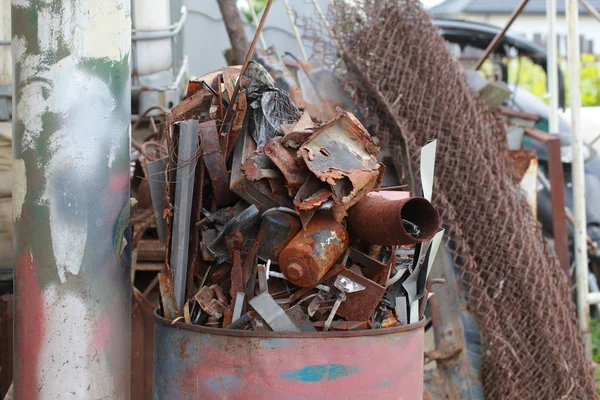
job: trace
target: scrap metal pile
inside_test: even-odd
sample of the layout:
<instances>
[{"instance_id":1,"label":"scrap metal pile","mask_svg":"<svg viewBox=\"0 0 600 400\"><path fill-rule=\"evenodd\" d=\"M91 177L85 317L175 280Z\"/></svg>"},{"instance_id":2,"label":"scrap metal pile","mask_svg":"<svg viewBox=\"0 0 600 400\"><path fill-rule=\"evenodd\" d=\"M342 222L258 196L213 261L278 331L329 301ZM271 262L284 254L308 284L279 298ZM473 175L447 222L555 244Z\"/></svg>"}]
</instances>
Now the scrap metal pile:
<instances>
[{"instance_id":1,"label":"scrap metal pile","mask_svg":"<svg viewBox=\"0 0 600 400\"><path fill-rule=\"evenodd\" d=\"M166 236L167 252L165 269L159 276L162 315L168 319L212 327L262 331L306 332L394 327L421 321L432 281L427 280L442 234L438 211L430 204L436 142L423 147L423 160L430 160L420 172L424 184L423 197L412 197L406 192L381 187L386 168L377 158L379 147L353 114L338 109L335 118L322 124L313 123L308 113L303 113L261 64L253 61L246 67L229 67L190 81L186 96L167 118L166 144L170 157L148 163L151 191L159 228Z\"/></svg>"}]
</instances>

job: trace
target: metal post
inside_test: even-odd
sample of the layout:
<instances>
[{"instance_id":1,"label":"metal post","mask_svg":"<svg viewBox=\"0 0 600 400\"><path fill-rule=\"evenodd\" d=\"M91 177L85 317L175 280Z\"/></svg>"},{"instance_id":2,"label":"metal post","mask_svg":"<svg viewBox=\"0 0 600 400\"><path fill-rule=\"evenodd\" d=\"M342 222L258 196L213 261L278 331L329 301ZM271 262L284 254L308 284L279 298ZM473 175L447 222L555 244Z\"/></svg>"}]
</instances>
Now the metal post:
<instances>
[{"instance_id":1,"label":"metal post","mask_svg":"<svg viewBox=\"0 0 600 400\"><path fill-rule=\"evenodd\" d=\"M546 10L548 23L547 50L547 86L550 98L549 109L549 133L553 134L557 134L559 129L558 120L558 103L559 101L557 56L556 15L556 0L547 0L547 6Z\"/></svg>"},{"instance_id":2,"label":"metal post","mask_svg":"<svg viewBox=\"0 0 600 400\"><path fill-rule=\"evenodd\" d=\"M572 140L572 155L573 197L575 222L574 226L577 297L577 307L579 323L586 349L586 356L591 360L591 338L589 322L589 309L587 301L589 287L588 282L588 262L587 251L584 170L583 145L580 118L581 99L580 90L580 65L578 19L578 0L565 0L566 4L568 32L568 62Z\"/></svg>"},{"instance_id":3,"label":"metal post","mask_svg":"<svg viewBox=\"0 0 600 400\"><path fill-rule=\"evenodd\" d=\"M517 7L510 16L509 19L503 29L495 36L486 49L475 65L474 70L478 70L496 47L497 47L512 24L527 4L529 0L522 0Z\"/></svg>"},{"instance_id":4,"label":"metal post","mask_svg":"<svg viewBox=\"0 0 600 400\"><path fill-rule=\"evenodd\" d=\"M13 228L15 267L15 324L14 395L17 400L71 398L85 399L130 399L130 253L128 248L130 209L129 193L130 119L130 63L131 29L130 0L80 1L12 0L12 36L15 116L13 120Z\"/></svg>"},{"instance_id":5,"label":"metal post","mask_svg":"<svg viewBox=\"0 0 600 400\"><path fill-rule=\"evenodd\" d=\"M579 0L580 4L584 6L592 16L596 18L599 22L600 20L600 13L590 4L588 0Z\"/></svg>"},{"instance_id":6,"label":"metal post","mask_svg":"<svg viewBox=\"0 0 600 400\"><path fill-rule=\"evenodd\" d=\"M306 53L302 40L295 22L295 19L292 12L291 8L290 8L288 0L284 0L284 5L294 33L297 42L304 61L308 61L307 53Z\"/></svg>"}]
</instances>

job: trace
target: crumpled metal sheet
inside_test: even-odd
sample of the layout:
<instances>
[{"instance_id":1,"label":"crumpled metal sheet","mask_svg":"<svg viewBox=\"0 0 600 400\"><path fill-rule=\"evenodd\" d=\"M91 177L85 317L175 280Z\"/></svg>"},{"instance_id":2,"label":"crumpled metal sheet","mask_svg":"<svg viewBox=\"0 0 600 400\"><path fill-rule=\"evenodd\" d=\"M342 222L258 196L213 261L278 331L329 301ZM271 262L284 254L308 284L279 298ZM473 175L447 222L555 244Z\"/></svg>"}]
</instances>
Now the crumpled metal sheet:
<instances>
[{"instance_id":1,"label":"crumpled metal sheet","mask_svg":"<svg viewBox=\"0 0 600 400\"><path fill-rule=\"evenodd\" d=\"M288 150L282 146L282 137L275 137L268 140L263 149L266 155L277 167L285 177L288 194L291 195L305 183L309 175L309 171L302 158L299 158L294 150Z\"/></svg>"},{"instance_id":2,"label":"crumpled metal sheet","mask_svg":"<svg viewBox=\"0 0 600 400\"><path fill-rule=\"evenodd\" d=\"M336 118L325 124L315 129L314 133L300 148L299 152L304 159L309 169L320 179L330 185L336 205L333 213L339 221L346 215L345 210L353 205L376 185L379 174L379 165L376 158L379 149L373 141L370 135L354 115L339 109Z\"/></svg>"},{"instance_id":3,"label":"crumpled metal sheet","mask_svg":"<svg viewBox=\"0 0 600 400\"><path fill-rule=\"evenodd\" d=\"M191 119L197 118L199 114L209 112L214 95L210 90L204 86L200 88L190 96L186 98L179 104L172 109L173 119L175 121Z\"/></svg>"},{"instance_id":4,"label":"crumpled metal sheet","mask_svg":"<svg viewBox=\"0 0 600 400\"><path fill-rule=\"evenodd\" d=\"M287 147L296 149L300 147L314 132L315 125L309 114L305 112L297 122L287 125L282 125L281 128L284 134L281 144L285 147Z\"/></svg>"},{"instance_id":5,"label":"crumpled metal sheet","mask_svg":"<svg viewBox=\"0 0 600 400\"><path fill-rule=\"evenodd\" d=\"M329 186L325 183L319 180L316 176L311 174L304 184L298 191L294 199L294 204L296 211L300 217L303 226L305 229L309 222L316 212L318 207L322 205L330 199L333 194Z\"/></svg>"},{"instance_id":6,"label":"crumpled metal sheet","mask_svg":"<svg viewBox=\"0 0 600 400\"><path fill-rule=\"evenodd\" d=\"M282 174L276 167L272 161L261 149L250 154L240 168L248 180L255 182L264 179L282 179Z\"/></svg>"},{"instance_id":7,"label":"crumpled metal sheet","mask_svg":"<svg viewBox=\"0 0 600 400\"><path fill-rule=\"evenodd\" d=\"M268 172L262 171L257 171L257 168L251 164L255 161L250 161L246 164L249 158L254 157L256 145L248 132L243 132L243 134L236 143L233 155L232 166L232 174L230 184L230 190L249 203L254 204L262 211L279 206L293 208L293 202L286 193L283 178L280 172L273 168L274 176L281 177L279 181L266 176L261 176ZM270 164L273 164L265 155L264 160ZM278 187L275 182L281 182L281 188Z\"/></svg>"}]
</instances>

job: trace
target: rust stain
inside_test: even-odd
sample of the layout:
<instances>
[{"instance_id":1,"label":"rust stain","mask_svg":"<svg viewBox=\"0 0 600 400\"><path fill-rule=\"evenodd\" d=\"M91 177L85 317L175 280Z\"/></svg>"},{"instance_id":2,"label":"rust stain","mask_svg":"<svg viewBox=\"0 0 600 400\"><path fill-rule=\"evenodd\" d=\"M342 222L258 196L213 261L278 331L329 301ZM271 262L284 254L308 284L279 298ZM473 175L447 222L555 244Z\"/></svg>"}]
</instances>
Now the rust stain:
<instances>
[{"instance_id":1,"label":"rust stain","mask_svg":"<svg viewBox=\"0 0 600 400\"><path fill-rule=\"evenodd\" d=\"M368 320L375 312L386 290L386 288L350 270L345 270L338 275L343 276L361 285L365 286L365 290L346 294L346 301L342 302L338 310L339 315L349 320L356 321L361 321Z\"/></svg>"},{"instance_id":2,"label":"rust stain","mask_svg":"<svg viewBox=\"0 0 600 400\"><path fill-rule=\"evenodd\" d=\"M279 259L279 263L282 273L294 284L301 287L314 287L347 249L349 242L349 237L345 228L331 217L324 215L317 215L310 222L305 230L301 230L298 234L281 253Z\"/></svg>"},{"instance_id":3,"label":"rust stain","mask_svg":"<svg viewBox=\"0 0 600 400\"><path fill-rule=\"evenodd\" d=\"M179 340L179 358L183 360L191 359L189 358L191 357L187 354L186 350L190 340L189 338L182 338L180 339Z\"/></svg>"},{"instance_id":4,"label":"rust stain","mask_svg":"<svg viewBox=\"0 0 600 400\"><path fill-rule=\"evenodd\" d=\"M508 151L508 157L512 164L514 170L515 176L515 184L518 184L523 178L530 165L531 161L537 158L535 151L531 150L517 150L513 151Z\"/></svg>"},{"instance_id":5,"label":"rust stain","mask_svg":"<svg viewBox=\"0 0 600 400\"><path fill-rule=\"evenodd\" d=\"M229 188L229 174L227 170L224 156L221 149L216 121L207 121L199 124L199 129L202 141L202 149L203 159L212 184L214 195L218 205L225 205L234 203L236 198Z\"/></svg>"},{"instance_id":6,"label":"rust stain","mask_svg":"<svg viewBox=\"0 0 600 400\"><path fill-rule=\"evenodd\" d=\"M22 315L29 314L29 318L15 318L14 350L21 358L28 361L30 367L14 370L14 381L19 383L14 387L15 398L28 399L34 400L38 398L38 389L34 383L39 382L38 377L41 347L46 342L45 335L45 318L44 301L35 275L36 267L29 251L24 251L19 254L17 261L15 288L16 293L15 310L15 315Z\"/></svg>"},{"instance_id":7,"label":"rust stain","mask_svg":"<svg viewBox=\"0 0 600 400\"><path fill-rule=\"evenodd\" d=\"M338 109L338 115L332 120L315 129L313 135L300 147L299 151L310 171L322 181L330 185L334 200L338 209L333 212L339 222L346 214L346 210L357 202L377 184L380 166L375 157L379 150L366 130L353 114Z\"/></svg>"}]
</instances>

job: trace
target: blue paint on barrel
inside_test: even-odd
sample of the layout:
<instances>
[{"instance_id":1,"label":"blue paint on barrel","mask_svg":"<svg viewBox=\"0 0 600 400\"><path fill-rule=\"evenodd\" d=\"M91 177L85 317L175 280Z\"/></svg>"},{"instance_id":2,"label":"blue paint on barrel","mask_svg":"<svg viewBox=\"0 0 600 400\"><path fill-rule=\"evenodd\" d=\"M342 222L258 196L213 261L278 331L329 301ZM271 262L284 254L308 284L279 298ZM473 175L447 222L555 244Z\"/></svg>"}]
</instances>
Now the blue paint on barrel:
<instances>
[{"instance_id":1,"label":"blue paint on barrel","mask_svg":"<svg viewBox=\"0 0 600 400\"><path fill-rule=\"evenodd\" d=\"M322 365L318 365L308 366L281 374L281 376L287 379L304 382L319 382L325 380L330 381L342 378L360 371L357 367L340 364L324 364Z\"/></svg>"},{"instance_id":2,"label":"blue paint on barrel","mask_svg":"<svg viewBox=\"0 0 600 400\"><path fill-rule=\"evenodd\" d=\"M385 379L379 383L376 387L379 388L386 388L390 386L391 382L390 383L389 379Z\"/></svg>"}]
</instances>

